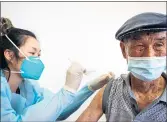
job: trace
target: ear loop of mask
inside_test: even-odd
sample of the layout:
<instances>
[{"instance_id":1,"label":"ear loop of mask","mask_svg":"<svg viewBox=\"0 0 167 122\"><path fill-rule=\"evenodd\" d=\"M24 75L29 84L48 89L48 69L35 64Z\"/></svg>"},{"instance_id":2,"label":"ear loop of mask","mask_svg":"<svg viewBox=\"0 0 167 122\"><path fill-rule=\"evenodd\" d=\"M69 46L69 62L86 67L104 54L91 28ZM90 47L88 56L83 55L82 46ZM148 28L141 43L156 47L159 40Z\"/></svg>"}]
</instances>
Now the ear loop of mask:
<instances>
[{"instance_id":1,"label":"ear loop of mask","mask_svg":"<svg viewBox=\"0 0 167 122\"><path fill-rule=\"evenodd\" d=\"M28 60L30 59L17 47L9 37L5 34L5 37L16 47L23 56L26 56L24 57ZM16 73L20 74L21 73L25 73L22 71L10 71L12 73ZM5 72L9 72L8 70L4 70Z\"/></svg>"},{"instance_id":2,"label":"ear loop of mask","mask_svg":"<svg viewBox=\"0 0 167 122\"><path fill-rule=\"evenodd\" d=\"M5 34L6 38L15 46L24 57L28 60L30 59L17 47L9 37Z\"/></svg>"}]
</instances>

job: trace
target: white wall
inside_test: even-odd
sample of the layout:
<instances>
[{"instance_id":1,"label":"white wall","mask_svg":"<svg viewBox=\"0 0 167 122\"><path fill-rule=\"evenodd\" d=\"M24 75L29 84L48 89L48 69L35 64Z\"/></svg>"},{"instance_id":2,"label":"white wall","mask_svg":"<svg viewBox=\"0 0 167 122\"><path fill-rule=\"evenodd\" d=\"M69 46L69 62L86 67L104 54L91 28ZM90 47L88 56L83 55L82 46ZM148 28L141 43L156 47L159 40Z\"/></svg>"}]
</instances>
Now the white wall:
<instances>
[{"instance_id":1,"label":"white wall","mask_svg":"<svg viewBox=\"0 0 167 122\"><path fill-rule=\"evenodd\" d=\"M44 62L46 67L44 72L39 82L40 82L41 86L48 88L54 92L56 92L64 85L66 71L70 63L68 59L76 60L83 64L86 68L96 70L96 72L84 77L83 81L81 86L90 80L94 78L99 75L108 71L113 71L118 77L121 73L125 73L127 68L126 66L126 62L123 58L119 46L119 42L114 37L116 32L123 23L128 19L136 14L143 12L157 12L166 13L166 6L165 2L109 2L5 2L1 2L1 14L3 17L7 17L11 19L15 27L27 29L32 31L36 34L38 38L41 43L42 51L42 58ZM89 104L93 97L93 96L85 102L80 109L65 121L72 121L76 120L79 116ZM105 120L104 115L100 120Z\"/></svg>"}]
</instances>

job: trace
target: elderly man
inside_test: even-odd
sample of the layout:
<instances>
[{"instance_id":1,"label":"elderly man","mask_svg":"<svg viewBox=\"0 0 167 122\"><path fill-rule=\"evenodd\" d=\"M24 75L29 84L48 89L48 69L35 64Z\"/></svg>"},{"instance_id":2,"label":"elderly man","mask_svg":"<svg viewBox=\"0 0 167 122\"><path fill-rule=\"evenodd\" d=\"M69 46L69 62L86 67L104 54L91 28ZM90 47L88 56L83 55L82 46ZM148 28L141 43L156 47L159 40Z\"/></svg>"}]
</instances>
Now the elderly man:
<instances>
[{"instance_id":1,"label":"elderly man","mask_svg":"<svg viewBox=\"0 0 167 122\"><path fill-rule=\"evenodd\" d=\"M106 115L106 120L109 122L159 122L167 122L167 117L166 89L167 85L166 64L166 47L167 37L166 39L167 31L167 16L163 14L149 12L151 13L143 13L135 16L126 21L121 28L117 31L116 35L116 39L120 41L120 45L123 57L127 60L129 74L125 75L121 75L119 78L112 80L108 83L106 87L102 88L99 92L94 98L89 106L78 119L77 121L98 121L100 117L104 114Z\"/></svg>"}]
</instances>

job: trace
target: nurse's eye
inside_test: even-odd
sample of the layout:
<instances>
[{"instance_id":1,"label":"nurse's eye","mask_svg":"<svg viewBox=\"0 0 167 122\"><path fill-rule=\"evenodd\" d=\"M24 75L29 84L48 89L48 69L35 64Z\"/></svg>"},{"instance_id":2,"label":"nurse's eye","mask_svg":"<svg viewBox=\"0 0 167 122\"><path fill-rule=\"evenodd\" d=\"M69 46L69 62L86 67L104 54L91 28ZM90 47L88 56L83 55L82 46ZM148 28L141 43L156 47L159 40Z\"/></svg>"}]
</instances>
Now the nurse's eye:
<instances>
[{"instance_id":1,"label":"nurse's eye","mask_svg":"<svg viewBox=\"0 0 167 122\"><path fill-rule=\"evenodd\" d=\"M33 52L28 52L32 55L35 55L35 53Z\"/></svg>"}]
</instances>

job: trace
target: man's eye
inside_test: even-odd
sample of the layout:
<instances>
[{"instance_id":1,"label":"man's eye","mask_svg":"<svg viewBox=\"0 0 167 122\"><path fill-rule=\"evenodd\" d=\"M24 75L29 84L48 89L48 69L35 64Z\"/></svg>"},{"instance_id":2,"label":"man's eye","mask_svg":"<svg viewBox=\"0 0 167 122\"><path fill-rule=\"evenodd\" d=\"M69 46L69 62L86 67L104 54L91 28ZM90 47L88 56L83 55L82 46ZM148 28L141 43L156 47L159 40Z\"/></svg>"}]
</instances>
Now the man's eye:
<instances>
[{"instance_id":1,"label":"man's eye","mask_svg":"<svg viewBox=\"0 0 167 122\"><path fill-rule=\"evenodd\" d=\"M154 45L154 49L156 50L160 50L159 51L164 49L165 48L163 43L158 43Z\"/></svg>"},{"instance_id":2,"label":"man's eye","mask_svg":"<svg viewBox=\"0 0 167 122\"><path fill-rule=\"evenodd\" d=\"M163 43L159 43L155 44L156 47L160 47L163 46Z\"/></svg>"},{"instance_id":3,"label":"man's eye","mask_svg":"<svg viewBox=\"0 0 167 122\"><path fill-rule=\"evenodd\" d=\"M143 47L143 45L135 45L138 47Z\"/></svg>"},{"instance_id":4,"label":"man's eye","mask_svg":"<svg viewBox=\"0 0 167 122\"><path fill-rule=\"evenodd\" d=\"M144 46L142 45L136 45L135 48L136 50L140 50L144 49Z\"/></svg>"}]
</instances>

